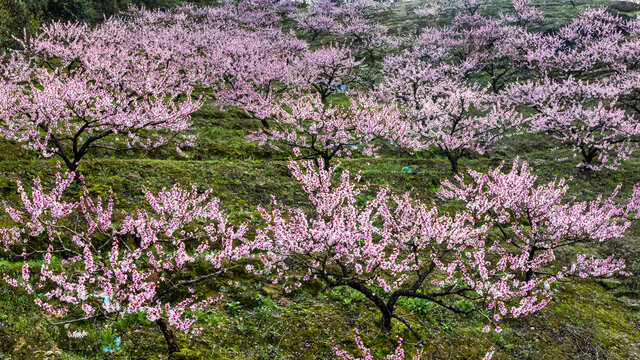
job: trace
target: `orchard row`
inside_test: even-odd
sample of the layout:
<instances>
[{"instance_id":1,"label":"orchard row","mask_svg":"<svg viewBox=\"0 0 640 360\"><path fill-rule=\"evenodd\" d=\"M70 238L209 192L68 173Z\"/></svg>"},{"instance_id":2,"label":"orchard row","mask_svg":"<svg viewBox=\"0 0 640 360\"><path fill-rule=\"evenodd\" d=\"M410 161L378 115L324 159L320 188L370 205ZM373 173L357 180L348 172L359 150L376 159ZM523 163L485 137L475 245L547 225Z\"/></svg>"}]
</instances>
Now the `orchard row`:
<instances>
[{"instance_id":1,"label":"orchard row","mask_svg":"<svg viewBox=\"0 0 640 360\"><path fill-rule=\"evenodd\" d=\"M336 2L321 0L306 5L287 1L221 1L210 7L188 5L167 12L132 9L93 28L84 24L55 22L43 26L37 36L20 40L21 48L10 53L2 64L0 84L0 135L46 157L58 156L70 172L58 175L55 188L46 191L38 178L30 191L20 186L21 208L3 205L11 224L0 228L6 256L25 261L20 277L4 276L7 283L27 290L43 310L61 319L60 324L142 312L161 329L171 353L181 350L173 331L198 332L196 313L218 299L197 294L193 284L215 281L224 271L242 264L246 270L291 290L317 279L331 287L344 286L361 293L380 313L380 328L389 331L396 320L420 336L395 309L400 298L425 299L455 313L479 312L487 321L486 331L497 330L503 318L529 315L542 309L553 298L556 282L573 278L624 274L624 261L618 257L596 258L577 252L569 259L556 253L622 237L640 211L640 188L627 199L616 199L616 193L583 202L565 196L569 186L563 179L540 185L526 163L516 160L509 172L501 166L484 174L472 170L443 182L437 197L457 203L457 211L445 211L434 204L383 187L375 191L346 170L339 171L337 158L377 155L381 147L391 146L413 153L435 148L448 158L453 174L459 173L459 160L470 154L485 154L507 136L536 133L552 137L557 147L571 149L585 171L615 169L635 151L640 131L640 21L616 16L603 9L589 9L559 28L544 32L545 15L526 0L513 0L510 12L487 12L488 0L433 1L415 9L416 33L400 34L379 21L394 15L396 5L366 0ZM93 151L146 148L198 146L190 117L206 102L226 109L237 108L261 123L259 130L250 130L247 140L291 153L290 170L309 197L305 208L280 207L276 198L249 221L232 220L211 192L178 186L155 193L145 190L146 208L114 213L114 199L94 199L87 190L75 201L65 195L69 185L83 183L81 160ZM195 264L208 269L205 273L187 276ZM357 339L363 358L371 359L370 351ZM335 347L336 356L352 360L351 355ZM404 359L401 347L389 359ZM41 259L38 270L29 265L32 259Z\"/></svg>"}]
</instances>

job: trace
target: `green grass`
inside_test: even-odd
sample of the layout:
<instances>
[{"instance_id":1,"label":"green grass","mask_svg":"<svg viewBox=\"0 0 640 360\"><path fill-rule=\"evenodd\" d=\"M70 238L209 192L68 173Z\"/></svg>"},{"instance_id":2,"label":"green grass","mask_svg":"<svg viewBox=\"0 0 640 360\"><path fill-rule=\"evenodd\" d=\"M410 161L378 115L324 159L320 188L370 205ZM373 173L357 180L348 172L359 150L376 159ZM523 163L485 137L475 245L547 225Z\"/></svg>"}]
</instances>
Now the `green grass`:
<instances>
[{"instance_id":1,"label":"green grass","mask_svg":"<svg viewBox=\"0 0 640 360\"><path fill-rule=\"evenodd\" d=\"M238 286L227 286L224 298L211 309L197 314L204 333L198 336L179 334L180 342L185 348L181 357L195 359L323 359L331 356L331 338L344 347L354 349L352 329L357 326L376 354L382 354L395 348L396 336L406 338L405 347L411 352L416 340L404 325L397 324L389 337L375 326L379 314L359 294L341 289L323 292L321 284L309 284L287 296L280 287L243 273L233 273L221 282L238 281ZM456 316L432 304L406 301L398 309L423 336L425 352L434 358L479 359L491 345L497 349L496 359L630 359L639 357L638 313L624 303L638 289L636 277L622 279L617 288L609 288L594 281L580 281L574 284L563 284L556 300L539 314L505 324L502 334L482 334L484 323L479 316ZM250 219L257 205L267 203L272 195L285 204L306 206L305 197L286 167L288 154L275 152L246 141L246 133L259 125L235 112L227 113L205 107L196 118L197 132L201 134L198 148L188 150L190 159L179 158L169 149L140 153L119 154L95 153L83 161L80 168L93 194L106 196L111 188L118 195L117 208L135 209L143 198L142 185L154 191L178 183L194 183L204 188L211 187L236 220ZM67 328L50 325L48 317L41 314L28 296L4 285L0 289L0 354L17 358L44 359L48 356L64 359L126 359L163 358L165 345L162 336L141 316L130 316L110 326L122 340L122 348L114 354L103 354L101 350L105 345L105 324L100 322L71 325ZM552 146L545 137L528 135L506 139L486 156L461 160L462 166L484 171L505 161L507 166L517 156L531 163L542 181L572 176L570 193L581 199L590 199L603 192L608 193L619 183L623 184L622 194L628 194L634 183L640 183L639 158L634 156L618 171L585 173L575 168L575 162L557 162L566 152L548 152ZM413 155L392 148L383 150L381 158L342 159L342 168L361 172L363 179L374 187L388 184L396 192L412 191L423 200L437 200L434 194L442 180L450 177L447 159L429 151ZM0 161L0 193L10 204L19 201L14 180L26 183L38 175L48 182L57 171L55 158L44 159L13 144L3 143L9 154ZM622 247L637 257L638 229L624 244L617 243L588 250L592 253L609 253ZM88 331L90 336L80 340L67 338L66 333L77 329ZM0 266L3 272L16 273L22 264L3 261ZM637 259L630 259L632 270L640 271ZM207 293L212 283L197 289L199 293Z\"/></svg>"},{"instance_id":2,"label":"green grass","mask_svg":"<svg viewBox=\"0 0 640 360\"><path fill-rule=\"evenodd\" d=\"M211 308L196 314L203 331L200 335L177 334L184 350L179 357L185 359L331 359L332 338L344 348L354 350L352 328L359 328L365 342L378 356L395 349L397 335L405 339L405 348L412 354L417 341L404 325L396 323L391 334L384 334L375 326L379 315L360 294L344 289L324 290L320 282L312 282L288 295L279 286L237 270L227 274L221 281L196 287L198 294L206 294L214 290L224 292L224 297ZM592 280L561 284L557 297L540 313L503 324L501 333L482 334L485 323L479 315L456 316L428 302L403 299L398 310L425 338L424 351L429 359L479 359L492 345L497 350L495 359L640 359L640 315L637 304L640 288L639 276L634 275L608 282ZM116 208L129 210L137 208L143 199L142 186L154 191L180 183L192 183L204 188L212 188L236 221L249 220L258 205L268 203L273 195L284 205L308 206L304 194L287 169L288 153L276 152L246 140L246 135L261 125L236 110L222 111L210 104L194 115L194 132L200 135L197 148L186 149L189 158L181 158L171 149L125 153L94 152L81 162L80 168L93 195L107 197L111 188L118 197ZM109 324L99 321L59 326L49 324L55 320L42 314L27 294L2 283L0 287L0 359L166 359L164 338L141 314L131 315ZM621 196L629 195L634 183L640 183L640 157L636 153L619 171L583 172L575 167L577 161L558 162L556 158L571 157L568 151L548 151L556 145L540 134L507 138L485 156L461 159L461 167L485 171L505 161L507 168L516 156L530 163L542 181L550 181L557 177L573 177L569 193L579 199L594 199L598 194L611 192L617 184L622 184ZM393 148L383 148L380 158L341 159L342 168L362 173L362 181L377 186L389 186L396 192L413 191L415 196L427 201L438 201L435 194L442 180L450 177L448 160L432 150L412 154ZM0 142L5 155L0 159L0 196L10 204L18 204L16 179L26 184L39 175L49 187L57 168L57 158L45 159L12 143ZM626 258L631 273L640 274L640 228L636 226L626 239L583 250L596 255L614 252ZM577 10L564 1L545 1L543 11L557 14L558 22L575 15ZM121 350L112 354L101 353L114 333L122 339ZM1 260L0 271L5 274L19 273L21 264ZM401 17L388 19L393 30L399 33L410 30ZM84 339L69 339L66 334L80 328L90 334ZM415 3L401 3L408 14ZM331 101L344 104L345 98L336 96ZM220 286L228 281L237 282L237 286ZM79 194L81 189L74 187L70 193ZM445 209L453 205L440 203Z\"/></svg>"}]
</instances>

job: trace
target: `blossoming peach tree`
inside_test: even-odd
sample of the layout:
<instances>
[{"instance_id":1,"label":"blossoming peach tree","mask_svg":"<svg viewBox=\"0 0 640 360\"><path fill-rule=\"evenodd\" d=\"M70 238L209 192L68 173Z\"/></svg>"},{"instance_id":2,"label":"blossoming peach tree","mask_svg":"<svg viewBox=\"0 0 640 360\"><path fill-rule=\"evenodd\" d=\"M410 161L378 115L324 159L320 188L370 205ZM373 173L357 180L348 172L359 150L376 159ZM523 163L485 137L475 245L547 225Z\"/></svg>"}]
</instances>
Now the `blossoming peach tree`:
<instances>
[{"instance_id":1,"label":"blossoming peach tree","mask_svg":"<svg viewBox=\"0 0 640 360\"><path fill-rule=\"evenodd\" d=\"M614 82L597 81L589 82L570 77L565 80L544 79L536 81L530 81L509 85L505 90L504 98L510 102L527 106L532 112L524 122L531 132L548 133L557 141L557 148L570 147L575 157L580 155L581 161L577 166L592 170L617 169L637 148L637 142L640 135L640 127L635 116L619 106L618 101L626 91Z\"/></svg>"},{"instance_id":2,"label":"blossoming peach tree","mask_svg":"<svg viewBox=\"0 0 640 360\"><path fill-rule=\"evenodd\" d=\"M450 163L452 173L459 173L459 159L473 153L483 154L489 150L500 140L517 132L517 126L521 123L522 117L516 113L513 107L503 103L484 86L477 82L471 83L461 79L456 74L441 68L436 68L418 59L413 54L387 58L384 84L393 98L400 103L400 107L414 125L413 131L407 135L414 137L413 142L418 150L434 145L446 156Z\"/></svg>"},{"instance_id":3,"label":"blossoming peach tree","mask_svg":"<svg viewBox=\"0 0 640 360\"><path fill-rule=\"evenodd\" d=\"M555 282L573 277L609 276L624 272L624 260L612 256L597 259L578 252L572 262L556 255L568 251L567 247L578 243L591 244L622 237L638 209L639 188L627 204L618 204L615 200L616 192L609 197L582 202L565 197L568 187L564 179L537 185L536 177L526 164L516 161L510 172L502 173L502 166L485 174L469 171L468 176L458 175L454 181L445 181L439 194L442 198L458 202L460 210L454 213L441 211L433 205L411 198L410 194L395 195L386 186L376 190L359 184L360 176L353 176L345 169L336 181L336 166L320 170L311 162L290 162L290 168L309 197L311 211L300 208L283 208L274 200L271 207L260 209L259 221L264 222L251 246L260 250L261 266L249 270L269 275L289 289L300 286L304 280L320 279L329 287L349 287L363 294L381 313L380 328L389 331L395 318L417 333L404 318L395 312L399 298L414 298L427 300L455 313L478 312L494 325L506 317L519 317L542 310L555 294Z\"/></svg>"},{"instance_id":4,"label":"blossoming peach tree","mask_svg":"<svg viewBox=\"0 0 640 360\"><path fill-rule=\"evenodd\" d=\"M191 97L191 78L169 60L162 57L170 53L181 53L179 41L160 41L160 35L148 28L140 33L158 35L136 36L138 28L114 19L94 30L86 25L55 23L45 26L39 35L23 43L23 50L13 52L10 59L1 66L2 77L0 89L0 134L46 156L56 155L62 159L71 172L77 173L78 162L95 147L116 150L125 148L155 147L175 141L179 144L190 144L194 138L183 134L190 126L190 115L200 107L201 101Z\"/></svg>"},{"instance_id":5,"label":"blossoming peach tree","mask_svg":"<svg viewBox=\"0 0 640 360\"><path fill-rule=\"evenodd\" d=\"M50 191L45 190L40 179L36 179L30 192L20 184L18 190L22 199L21 207L12 207L5 203L4 210L11 220L0 230L5 252L24 259L21 276L13 277L5 276L5 281L14 286L23 288L35 297L35 302L46 313L56 318L53 324L65 324L93 319L111 320L133 313L145 313L148 320L155 322L164 336L170 353L181 350L171 328L186 332L198 333L195 313L211 304L217 296L196 296L193 285L212 281L231 266L229 262L247 255L247 248L240 243L246 231L246 225L234 227L220 207L219 201L211 196L211 190L198 191L197 187L182 187L178 186L155 193L145 189L145 208L119 214L114 211L114 198L107 201L91 199L86 190L79 201L65 201L63 195L74 179L73 175L66 177L58 175L55 187ZM203 264L204 271L195 275L189 274L189 269L196 264ZM38 269L32 269L29 260L39 260ZM72 332L70 336L79 337L85 332Z\"/></svg>"},{"instance_id":6,"label":"blossoming peach tree","mask_svg":"<svg viewBox=\"0 0 640 360\"><path fill-rule=\"evenodd\" d=\"M325 104L318 93L296 97L288 96L281 102L273 106L271 121L274 125L252 132L249 138L277 150L283 149L290 150L299 158L315 160L317 165L328 168L332 159L341 156L349 156L356 150L367 156L374 155L383 142L376 140L384 140L408 147L414 146L411 126L394 104L380 102L371 95L351 96L349 106Z\"/></svg>"}]
</instances>

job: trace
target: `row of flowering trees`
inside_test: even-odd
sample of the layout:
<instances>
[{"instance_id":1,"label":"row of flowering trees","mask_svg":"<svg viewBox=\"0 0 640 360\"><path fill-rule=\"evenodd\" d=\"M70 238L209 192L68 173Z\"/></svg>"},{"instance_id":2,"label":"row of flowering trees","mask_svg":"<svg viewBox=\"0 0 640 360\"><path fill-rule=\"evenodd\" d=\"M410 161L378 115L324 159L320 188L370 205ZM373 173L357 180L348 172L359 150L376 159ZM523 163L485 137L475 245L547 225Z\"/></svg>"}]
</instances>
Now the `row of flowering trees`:
<instances>
[{"instance_id":1,"label":"row of flowering trees","mask_svg":"<svg viewBox=\"0 0 640 360\"><path fill-rule=\"evenodd\" d=\"M616 193L585 202L566 197L568 186L563 179L540 185L529 166L517 160L508 172L499 167L484 174L472 171L444 182L437 196L457 205L455 212L405 194L362 184L360 177L338 169L336 159L356 152L374 156L385 143L412 151L435 147L450 161L452 172L459 173L459 159L471 153L485 154L503 137L523 132L548 133L583 157L582 165L591 169L614 168L632 152L639 132L640 76L637 67L639 21L618 18L602 10L589 10L554 33L533 31L545 16L527 1L513 1L513 14L484 15L487 0L435 1L415 11L426 18L451 17L451 25L425 27L412 36L394 37L378 20L393 8L370 0L335 2L321 0L303 8L287 1L224 2L208 7L184 6L175 11L133 10L125 16L111 18L94 28L79 24L50 23L4 60L0 82L0 134L46 156L57 155L71 172L57 177L55 188L46 190L38 178L29 191L20 185L21 206L2 206L9 221L0 230L6 255L25 261L21 274L4 280L34 296L36 303L60 324L143 313L160 328L171 354L181 349L172 331L198 332L196 313L218 297L196 295L196 285L211 285L229 268L248 261L247 270L293 289L314 278L331 287L348 287L361 293L380 314L379 327L387 332L398 321L420 336L396 310L400 298L421 298L456 313L478 312L494 327L506 317L521 317L541 310L554 295L556 282L575 277L623 275L625 263L618 257L596 258L573 252L573 245L595 243L621 238L640 210L640 191L637 187L629 199L616 199ZM155 193L143 189L147 201L139 211L114 212L114 199L94 199L87 191L77 200L66 195L73 182L83 183L77 164L94 149L148 148L174 143L177 147L196 144L189 117L206 101L240 109L263 123L248 139L291 152L298 160L288 166L310 199L305 207L282 208L275 197L249 222L232 219L209 190L178 186ZM354 87L343 106L335 102L337 85ZM284 18L292 19L304 37L278 27ZM367 349L358 341L364 358L371 358ZM189 274L196 264L205 273ZM336 356L353 358L336 347ZM389 358L403 359L401 348Z\"/></svg>"},{"instance_id":2,"label":"row of flowering trees","mask_svg":"<svg viewBox=\"0 0 640 360\"><path fill-rule=\"evenodd\" d=\"M529 25L544 19L528 2L514 1L517 18L501 13L499 17L486 15L482 11L489 1L464 1L456 6L428 5L420 9L419 14L432 17L455 10L450 26L444 27L427 27L399 53L385 58L383 87L404 106L413 122L428 130L427 136L451 161L455 173L458 158L468 152L484 153L500 136L522 132L548 134L556 140L557 148L570 147L582 160L579 165L591 169L616 169L636 147L640 130L637 118L637 31L640 21L612 15L604 9L589 9L555 32L539 32ZM514 108L527 117L513 114ZM424 130L416 133L425 135Z\"/></svg>"},{"instance_id":3,"label":"row of flowering trees","mask_svg":"<svg viewBox=\"0 0 640 360\"><path fill-rule=\"evenodd\" d=\"M425 26L415 36L407 35L383 42L393 47L378 46L380 54L386 54L380 67L369 67L369 71L354 70L353 62L342 61L341 78L325 77L331 81L359 84L361 89L369 88L383 102L396 102L406 124L403 143L413 151L435 146L450 162L452 171L457 174L459 160L470 153L485 154L503 137L521 133L537 133L551 135L557 148L570 148L581 160L578 165L592 170L615 169L635 150L640 132L637 101L639 79L637 67L639 21L613 15L604 9L588 9L564 26L554 32L541 32L535 27L545 22L544 14L528 1L512 1L513 13L490 14L485 10L491 1L464 1L455 2L428 2L415 13L432 20L439 17L448 17L452 20L448 26ZM355 17L362 28L376 28L375 20L391 8L363 0L346 2L342 7L328 1L315 2L302 10L296 10L290 15L298 25L298 29L315 39L323 34L345 34L346 23ZM362 54L357 37L346 42L341 49L351 49L350 56ZM330 86L319 87L316 82L315 87L325 103ZM372 36L387 36L387 30L364 30ZM331 69L338 70L337 56L333 56ZM305 126L309 122L299 122L296 127ZM321 115L313 123L322 124ZM307 91L305 87L293 87L297 90ZM269 138L276 142L281 135ZM369 50L368 59L375 58ZM286 101L279 106L290 107Z\"/></svg>"},{"instance_id":4,"label":"row of flowering trees","mask_svg":"<svg viewBox=\"0 0 640 360\"><path fill-rule=\"evenodd\" d=\"M21 274L4 278L9 284L26 289L43 311L59 318L59 324L99 318L104 320L132 313L143 313L161 329L171 353L181 350L172 331L199 332L195 314L218 298L196 294L192 287L198 283L210 284L241 260L253 259L246 270L281 283L286 290L299 287L303 282L318 278L329 287L348 287L362 293L380 313L379 327L388 332L396 319L420 336L395 309L400 298L421 298L456 313L480 312L495 327L504 318L528 315L544 308L556 291L555 283L574 277L593 277L624 274L624 260L613 255L598 259L569 249L578 244L594 244L622 237L640 210L640 188L635 188L630 199L616 199L616 193L585 202L565 197L569 185L562 178L542 185L526 164L516 160L509 172L503 172L502 165L486 174L471 171L443 184L438 197L459 203L457 211L447 211L406 194L393 193L388 187L372 189L346 170L339 173L336 166L318 168L313 161L291 162L289 167L310 199L306 208L283 208L274 197L272 203L259 208L260 215L248 222L233 221L210 190L198 191L196 187L177 186L154 193L144 189L145 206L136 211L114 212L114 199L92 198L86 189L78 201L66 200L65 191L73 183L74 175L58 176L54 187L48 191L37 178L29 191L19 184L22 203L18 208L4 203L3 210L10 220L0 231L5 254L24 261ZM189 269L195 264L205 272L190 276ZM29 265L33 259L42 259L36 269ZM471 303L471 307L459 307L460 301Z\"/></svg>"},{"instance_id":5,"label":"row of flowering trees","mask_svg":"<svg viewBox=\"0 0 640 360\"><path fill-rule=\"evenodd\" d=\"M74 173L81 159L95 147L116 151L127 148L148 148L172 143L179 147L196 144L189 117L207 100L224 107L237 107L261 121L264 129L250 137L271 145L296 144L326 161L341 154L347 144L369 149L372 141L380 139L412 151L435 147L450 161L452 172L458 173L460 158L474 153L483 155L504 137L524 132L550 134L559 148L568 147L583 158L579 165L591 169L615 168L635 150L640 130L639 122L640 76L637 67L639 21L619 18L601 9L587 11L553 34L545 34L528 29L532 16L525 1L513 3L521 17L482 15L482 2L460 4L450 27L426 27L419 35L404 37L393 54L384 57L381 66L366 65L361 46L370 41L361 37L313 46L276 27L268 19L283 13L295 18L331 16L345 32L383 34L376 30L344 30L360 22L371 23L377 14L391 10L377 3L359 0L340 6L324 1L316 2L305 11L279 2L244 7L229 2L217 7L186 6L175 12L133 10L127 18L112 17L95 29L81 24L53 23L44 27L38 36L22 41L23 50L13 52L2 67L0 118L2 135L46 156L58 155ZM351 106L343 108L330 104L339 85L360 89L350 92ZM431 17L449 13L452 7L436 4L417 12ZM338 144L326 146L326 138ZM380 57L367 50L371 59ZM386 105L371 106L376 101Z\"/></svg>"}]
</instances>

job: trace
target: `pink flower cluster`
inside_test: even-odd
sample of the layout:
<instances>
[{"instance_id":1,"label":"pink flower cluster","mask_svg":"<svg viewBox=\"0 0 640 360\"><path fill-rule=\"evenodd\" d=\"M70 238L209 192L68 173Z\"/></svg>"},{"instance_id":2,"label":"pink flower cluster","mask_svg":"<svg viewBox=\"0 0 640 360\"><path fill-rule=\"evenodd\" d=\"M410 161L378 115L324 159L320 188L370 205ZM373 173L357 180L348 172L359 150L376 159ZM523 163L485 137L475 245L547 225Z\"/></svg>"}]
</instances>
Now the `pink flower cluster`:
<instances>
[{"instance_id":1,"label":"pink flower cluster","mask_svg":"<svg viewBox=\"0 0 640 360\"><path fill-rule=\"evenodd\" d=\"M583 202L566 199L567 186L564 179L537 185L536 177L526 164L521 164L516 160L510 172L502 173L502 166L485 174L469 171L468 176L458 175L455 181L445 181L439 194L443 199L459 201L462 209L455 213L443 213L434 206L411 198L410 194L394 195L384 186L363 202L362 195L371 193L367 186L358 186L359 177L352 178L348 171L343 171L338 182L331 180L337 168L319 169L309 162L291 163L292 172L301 182L314 210L310 213L301 209L279 207L275 201L270 208L259 208L266 227L258 229L250 247L259 251L262 269L250 269L256 272L270 274L291 289L312 278L322 279L330 286L347 286L361 292L382 312L383 327L389 327L392 318L405 322L394 310L399 298L410 297L429 300L455 312L467 312L456 307L455 300L467 300L485 309L490 314L489 321L496 322L507 316L518 317L540 311L554 294L552 283L571 276L589 277L624 274L624 260L612 256L600 259L578 254L573 262L560 261L555 252L578 243L596 243L622 237L638 211L638 188L626 206L615 201L616 191L609 197ZM390 294L385 300L372 286Z\"/></svg>"},{"instance_id":2,"label":"pink flower cluster","mask_svg":"<svg viewBox=\"0 0 640 360\"><path fill-rule=\"evenodd\" d=\"M66 203L61 196L73 179L72 175L59 181L52 191L45 192L38 178L30 194L20 185L19 189L24 204L22 212L4 205L15 225L1 229L5 248L23 248L23 257L44 252L44 261L37 272L33 272L25 262L20 279L6 279L14 285L20 284L30 292L43 292L36 302L43 310L54 315L78 315L76 309L81 309L84 318L119 316L140 312L145 313L151 322L165 317L169 324L182 331L200 331L192 326L196 320L194 313L210 304L217 297L199 298L189 294L191 285L214 277L225 271L231 262L247 256L249 249L242 245L247 225L233 226L220 208L219 200L211 198L211 190L200 192L196 187L184 188L177 185L170 189L164 189L157 194L144 190L149 209L114 214L114 198L107 202L91 199L86 191L78 202ZM186 273L194 263L205 263L209 272L192 277ZM38 247L40 239L48 239L44 249ZM176 295L186 294L181 302L174 302Z\"/></svg>"}]
</instances>

